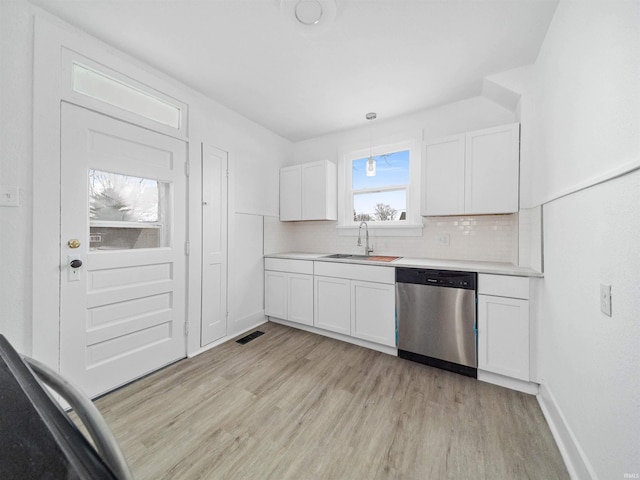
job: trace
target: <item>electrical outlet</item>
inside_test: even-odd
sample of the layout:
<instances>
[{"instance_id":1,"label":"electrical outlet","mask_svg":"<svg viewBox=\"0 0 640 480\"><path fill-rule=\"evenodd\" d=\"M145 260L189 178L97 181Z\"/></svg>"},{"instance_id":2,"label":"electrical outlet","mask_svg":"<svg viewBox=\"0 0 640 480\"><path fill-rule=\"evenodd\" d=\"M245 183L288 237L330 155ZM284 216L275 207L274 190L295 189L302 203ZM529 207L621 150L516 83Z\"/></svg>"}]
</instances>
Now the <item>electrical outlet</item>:
<instances>
[{"instance_id":1,"label":"electrical outlet","mask_svg":"<svg viewBox=\"0 0 640 480\"><path fill-rule=\"evenodd\" d=\"M13 207L19 207L19 187L15 186L0 185L0 206Z\"/></svg>"},{"instance_id":2,"label":"electrical outlet","mask_svg":"<svg viewBox=\"0 0 640 480\"><path fill-rule=\"evenodd\" d=\"M438 243L445 246L449 246L450 242L450 235L446 233L439 233L438 236Z\"/></svg>"},{"instance_id":3,"label":"electrical outlet","mask_svg":"<svg viewBox=\"0 0 640 480\"><path fill-rule=\"evenodd\" d=\"M600 299L601 311L608 316L612 316L611 293L611 285L600 284Z\"/></svg>"}]
</instances>

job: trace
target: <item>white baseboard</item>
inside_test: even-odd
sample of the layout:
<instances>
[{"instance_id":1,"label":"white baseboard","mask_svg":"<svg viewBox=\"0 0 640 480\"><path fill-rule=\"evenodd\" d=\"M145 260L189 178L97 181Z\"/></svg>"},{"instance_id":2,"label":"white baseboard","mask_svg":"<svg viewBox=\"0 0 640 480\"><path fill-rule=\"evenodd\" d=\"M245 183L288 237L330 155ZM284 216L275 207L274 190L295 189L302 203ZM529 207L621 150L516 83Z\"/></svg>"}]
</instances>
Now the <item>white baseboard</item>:
<instances>
[{"instance_id":1,"label":"white baseboard","mask_svg":"<svg viewBox=\"0 0 640 480\"><path fill-rule=\"evenodd\" d=\"M246 321L251 321L254 323L250 326L245 326L243 329L236 332L230 332L225 336L193 352L188 355L188 359L205 352L230 340L235 337L254 329L267 322L267 318L263 315L258 315L243 319L243 323L246 323Z\"/></svg>"},{"instance_id":2,"label":"white baseboard","mask_svg":"<svg viewBox=\"0 0 640 480\"><path fill-rule=\"evenodd\" d=\"M346 335L321 329L314 327L273 317L268 317L271 322L277 323L324 336L374 350L390 355L397 356L397 348L378 344Z\"/></svg>"},{"instance_id":3,"label":"white baseboard","mask_svg":"<svg viewBox=\"0 0 640 480\"><path fill-rule=\"evenodd\" d=\"M552 393L545 384L541 384L539 390L537 397L540 406L565 463L571 479L576 480L597 480L597 476L594 470L567 422Z\"/></svg>"},{"instance_id":4,"label":"white baseboard","mask_svg":"<svg viewBox=\"0 0 640 480\"><path fill-rule=\"evenodd\" d=\"M507 388L529 394L534 395L538 394L539 387L538 383L528 382L481 370L477 370L477 380Z\"/></svg>"}]
</instances>

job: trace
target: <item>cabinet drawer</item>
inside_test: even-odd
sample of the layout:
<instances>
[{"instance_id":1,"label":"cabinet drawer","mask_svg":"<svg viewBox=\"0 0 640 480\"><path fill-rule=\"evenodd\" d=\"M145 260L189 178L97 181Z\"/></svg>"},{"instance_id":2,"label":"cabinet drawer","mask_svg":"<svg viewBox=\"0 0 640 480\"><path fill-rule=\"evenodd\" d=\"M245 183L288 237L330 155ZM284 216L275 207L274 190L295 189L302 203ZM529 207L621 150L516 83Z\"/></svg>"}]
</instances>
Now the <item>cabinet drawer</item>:
<instances>
[{"instance_id":1,"label":"cabinet drawer","mask_svg":"<svg viewBox=\"0 0 640 480\"><path fill-rule=\"evenodd\" d=\"M334 262L314 262L314 271L316 275L339 278L391 284L395 284L395 268L381 266L353 264Z\"/></svg>"},{"instance_id":2,"label":"cabinet drawer","mask_svg":"<svg viewBox=\"0 0 640 480\"><path fill-rule=\"evenodd\" d=\"M265 270L272 270L292 273L313 274L313 262L306 260L280 259L278 258L265 258Z\"/></svg>"},{"instance_id":3,"label":"cabinet drawer","mask_svg":"<svg viewBox=\"0 0 640 480\"><path fill-rule=\"evenodd\" d=\"M478 274L478 294L490 295L504 297L525 299L529 299L529 278L525 277L485 274Z\"/></svg>"}]
</instances>

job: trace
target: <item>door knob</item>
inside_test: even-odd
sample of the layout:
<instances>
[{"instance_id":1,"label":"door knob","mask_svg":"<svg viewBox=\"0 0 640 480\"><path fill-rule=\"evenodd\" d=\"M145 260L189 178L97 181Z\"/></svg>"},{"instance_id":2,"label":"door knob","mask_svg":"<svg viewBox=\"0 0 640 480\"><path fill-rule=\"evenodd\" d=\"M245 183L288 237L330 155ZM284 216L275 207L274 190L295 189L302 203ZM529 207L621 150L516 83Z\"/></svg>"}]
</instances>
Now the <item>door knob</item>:
<instances>
[{"instance_id":1,"label":"door knob","mask_svg":"<svg viewBox=\"0 0 640 480\"><path fill-rule=\"evenodd\" d=\"M73 249L79 248L81 244L80 240L76 239L72 239L68 241L68 246Z\"/></svg>"},{"instance_id":2,"label":"door knob","mask_svg":"<svg viewBox=\"0 0 640 480\"><path fill-rule=\"evenodd\" d=\"M74 259L73 261L72 259L69 265L73 268L78 268L82 266L82 261L79 259Z\"/></svg>"}]
</instances>

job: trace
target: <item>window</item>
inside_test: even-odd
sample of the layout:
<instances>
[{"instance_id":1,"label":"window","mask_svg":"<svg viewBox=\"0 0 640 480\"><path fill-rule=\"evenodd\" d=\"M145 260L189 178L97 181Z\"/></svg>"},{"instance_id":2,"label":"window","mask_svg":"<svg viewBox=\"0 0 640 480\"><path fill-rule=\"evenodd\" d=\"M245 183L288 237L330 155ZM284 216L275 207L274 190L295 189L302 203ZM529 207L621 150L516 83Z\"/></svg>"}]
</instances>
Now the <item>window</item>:
<instances>
[{"instance_id":1,"label":"window","mask_svg":"<svg viewBox=\"0 0 640 480\"><path fill-rule=\"evenodd\" d=\"M156 248L169 246L167 200L170 193L170 184L156 180L130 176L90 169L89 174L89 198L90 250L100 250Z\"/></svg>"},{"instance_id":2,"label":"window","mask_svg":"<svg viewBox=\"0 0 640 480\"><path fill-rule=\"evenodd\" d=\"M188 135L187 127L188 121L188 105L170 94L174 90L169 86L163 85L163 92L152 86L158 82L154 75L148 75L142 71L136 71L136 80L116 69L129 69L130 65L123 66L116 61L112 68L62 47L62 73L63 77L62 92L63 99L70 102L158 132L185 139Z\"/></svg>"},{"instance_id":3,"label":"window","mask_svg":"<svg viewBox=\"0 0 640 480\"><path fill-rule=\"evenodd\" d=\"M130 112L135 113L153 121L178 129L180 125L182 113L180 107L143 91L121 81L117 80L89 67L73 62L72 67L72 87L74 91Z\"/></svg>"},{"instance_id":4,"label":"window","mask_svg":"<svg viewBox=\"0 0 640 480\"><path fill-rule=\"evenodd\" d=\"M352 235L354 230L362 221L366 221L370 228L387 230L383 235L421 235L422 223L419 211L418 190L420 160L418 142L410 140L395 143L341 151L341 167L339 171L339 233L345 235Z\"/></svg>"},{"instance_id":5,"label":"window","mask_svg":"<svg viewBox=\"0 0 640 480\"><path fill-rule=\"evenodd\" d=\"M354 215L353 222L368 221L406 221L407 197L407 191L410 181L410 150L397 151L367 158L356 159L351 162L352 168L352 190Z\"/></svg>"}]
</instances>

